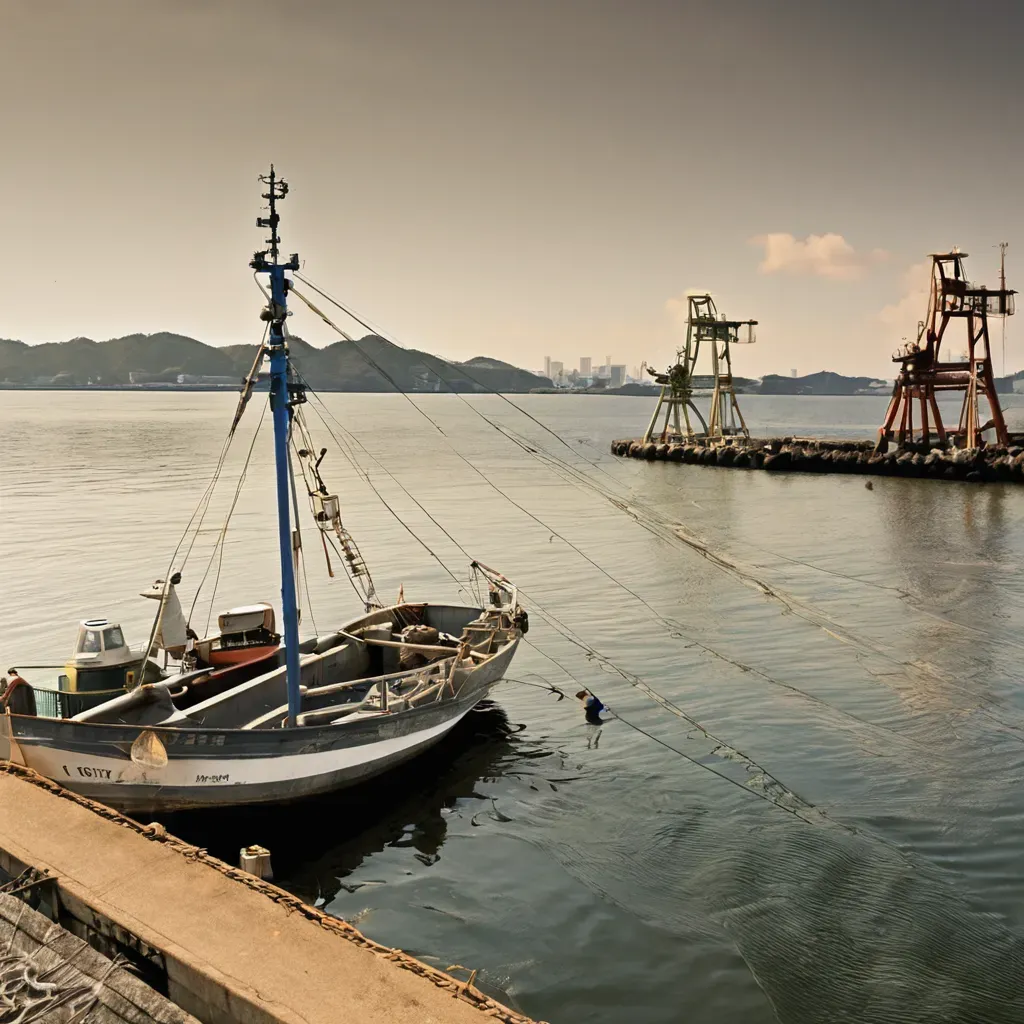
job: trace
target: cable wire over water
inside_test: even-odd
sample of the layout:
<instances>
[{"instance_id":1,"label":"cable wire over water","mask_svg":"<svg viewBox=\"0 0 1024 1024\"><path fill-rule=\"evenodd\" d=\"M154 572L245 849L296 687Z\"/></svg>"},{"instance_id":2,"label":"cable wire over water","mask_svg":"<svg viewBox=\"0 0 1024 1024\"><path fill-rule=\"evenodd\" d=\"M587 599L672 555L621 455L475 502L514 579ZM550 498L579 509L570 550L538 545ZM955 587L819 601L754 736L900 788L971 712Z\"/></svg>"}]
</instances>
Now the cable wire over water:
<instances>
[{"instance_id":1,"label":"cable wire over water","mask_svg":"<svg viewBox=\"0 0 1024 1024\"><path fill-rule=\"evenodd\" d=\"M633 499L625 498L553 453L537 446L497 423L456 391L435 366L431 368L458 399L493 429L557 475L580 489L598 495L653 535L674 546L681 544L699 554L718 568L784 605L787 610L804 619L840 642L857 646L857 639L842 636L832 621L801 606L794 600L686 534L681 524L667 524L658 511ZM647 609L671 636L683 640L710 655L811 701L833 714L839 714L870 728L895 732L835 708L827 702L792 685L775 679L767 673L719 651L687 634L681 624L665 616L633 588L616 577L561 532L548 524L501 488L453 445L439 427L356 342L300 293L296 295L340 335L355 344L365 359L409 401L417 411L435 426L454 455L507 502L565 544L604 577ZM745 754L706 731L702 726L635 675L624 670L574 635L545 610L533 596L520 588L523 594L555 631L585 652L587 657L597 661L605 670L614 672L663 707L687 721L718 744L715 753L742 760L774 786L787 793L791 792ZM389 506L355 459L353 464L393 515L458 584L459 580L444 562ZM458 543L390 471L384 470L467 558L469 554ZM297 275L306 284L368 330L374 330L371 326L306 278ZM499 395L507 403L553 436L576 456L575 450L553 431L515 403ZM618 486L619 480L597 467ZM806 807L814 806L791 794Z\"/></svg>"},{"instance_id":2,"label":"cable wire over water","mask_svg":"<svg viewBox=\"0 0 1024 1024\"><path fill-rule=\"evenodd\" d=\"M709 755L742 763L762 785L756 787L743 784L662 740L616 713L626 725L694 764L771 803L779 806L810 824L817 823L809 817L812 812L821 817L817 824L834 823L824 813L798 795L748 755L714 734L675 703L652 687L640 677L627 671L582 639L534 596L520 587L519 591L528 601L530 605L554 631L583 652L586 657L642 693L660 707L684 721L715 744ZM310 392L319 408L314 410L343 451L352 451L351 445L359 446L377 464L444 534L469 562L473 558L456 538L439 522L390 470L385 467L336 419L317 394ZM439 555L402 520L382 495L367 473L356 461L353 465L387 509L422 547L440 564L456 583L461 582ZM584 686L568 669L532 641L524 637L525 642L547 658L578 685ZM346 436L350 445L342 445L327 421L328 415ZM655 611L644 599L634 594L636 598ZM842 828L855 832L853 828L839 823Z\"/></svg>"}]
</instances>

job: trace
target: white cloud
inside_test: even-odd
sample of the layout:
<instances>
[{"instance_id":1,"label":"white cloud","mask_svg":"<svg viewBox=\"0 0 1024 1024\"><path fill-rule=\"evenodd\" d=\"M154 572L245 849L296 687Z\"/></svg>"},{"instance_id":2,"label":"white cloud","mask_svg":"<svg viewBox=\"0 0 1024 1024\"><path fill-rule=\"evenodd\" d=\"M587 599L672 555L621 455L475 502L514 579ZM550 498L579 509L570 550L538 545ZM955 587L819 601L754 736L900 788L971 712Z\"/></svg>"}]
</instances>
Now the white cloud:
<instances>
[{"instance_id":1,"label":"white cloud","mask_svg":"<svg viewBox=\"0 0 1024 1024\"><path fill-rule=\"evenodd\" d=\"M860 279L872 266L887 259L889 254L879 248L866 253L859 253L839 234L810 235L801 240L788 233L772 233L751 238L750 243L764 248L764 257L758 268L761 274L784 273L803 276L816 276L845 281Z\"/></svg>"},{"instance_id":2,"label":"white cloud","mask_svg":"<svg viewBox=\"0 0 1024 1024\"><path fill-rule=\"evenodd\" d=\"M901 337L916 338L918 322L925 316L929 298L931 261L925 261L910 266L903 275L903 296L895 303L887 305L878 313L878 321L899 331Z\"/></svg>"}]
</instances>

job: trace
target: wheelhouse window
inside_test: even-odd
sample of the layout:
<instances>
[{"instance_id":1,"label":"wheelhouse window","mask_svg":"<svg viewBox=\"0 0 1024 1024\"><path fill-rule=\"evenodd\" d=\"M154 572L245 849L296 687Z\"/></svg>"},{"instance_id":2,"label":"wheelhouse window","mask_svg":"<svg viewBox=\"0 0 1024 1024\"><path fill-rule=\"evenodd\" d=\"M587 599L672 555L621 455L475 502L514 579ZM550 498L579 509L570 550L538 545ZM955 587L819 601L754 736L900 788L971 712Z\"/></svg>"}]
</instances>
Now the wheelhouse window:
<instances>
[{"instance_id":1,"label":"wheelhouse window","mask_svg":"<svg viewBox=\"0 0 1024 1024\"><path fill-rule=\"evenodd\" d=\"M99 631L95 630L85 630L83 634L79 650L83 653L100 653L102 649L101 644L101 635Z\"/></svg>"},{"instance_id":2,"label":"wheelhouse window","mask_svg":"<svg viewBox=\"0 0 1024 1024\"><path fill-rule=\"evenodd\" d=\"M105 650L110 650L126 646L122 631L119 626L114 626L103 631L103 641Z\"/></svg>"}]
</instances>

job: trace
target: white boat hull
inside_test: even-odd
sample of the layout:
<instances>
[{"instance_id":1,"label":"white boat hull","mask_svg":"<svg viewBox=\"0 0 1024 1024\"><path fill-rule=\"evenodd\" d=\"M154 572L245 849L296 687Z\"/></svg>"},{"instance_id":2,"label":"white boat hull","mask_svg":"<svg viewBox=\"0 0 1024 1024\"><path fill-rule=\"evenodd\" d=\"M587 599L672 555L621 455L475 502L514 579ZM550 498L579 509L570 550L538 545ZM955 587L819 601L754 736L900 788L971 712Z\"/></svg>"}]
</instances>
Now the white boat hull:
<instances>
[{"instance_id":1,"label":"white boat hull","mask_svg":"<svg viewBox=\"0 0 1024 1024\"><path fill-rule=\"evenodd\" d=\"M441 740L473 709L469 707L443 723L397 738L334 750L269 758L177 758L161 769L146 769L129 760L37 746L22 747L27 766L79 793L127 812L150 812L277 802L321 794L351 786L402 764Z\"/></svg>"}]
</instances>

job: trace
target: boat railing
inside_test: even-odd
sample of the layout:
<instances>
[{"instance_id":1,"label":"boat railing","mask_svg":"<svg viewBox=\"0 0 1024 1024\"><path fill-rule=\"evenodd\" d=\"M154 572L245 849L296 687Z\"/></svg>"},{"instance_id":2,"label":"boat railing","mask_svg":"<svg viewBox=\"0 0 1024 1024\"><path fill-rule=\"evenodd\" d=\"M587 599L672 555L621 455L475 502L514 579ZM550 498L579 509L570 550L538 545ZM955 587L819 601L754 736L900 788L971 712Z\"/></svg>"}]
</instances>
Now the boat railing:
<instances>
[{"instance_id":1,"label":"boat railing","mask_svg":"<svg viewBox=\"0 0 1024 1024\"><path fill-rule=\"evenodd\" d=\"M65 713L67 703L64 699L68 694L59 690L32 684L32 689L34 694L37 716L54 719L62 719L69 716Z\"/></svg>"},{"instance_id":2,"label":"boat railing","mask_svg":"<svg viewBox=\"0 0 1024 1024\"><path fill-rule=\"evenodd\" d=\"M123 688L106 690L77 692L62 689L57 686L47 686L33 683L31 685L35 698L37 717L60 719L70 718L86 710L104 703L117 696L125 693Z\"/></svg>"}]
</instances>

